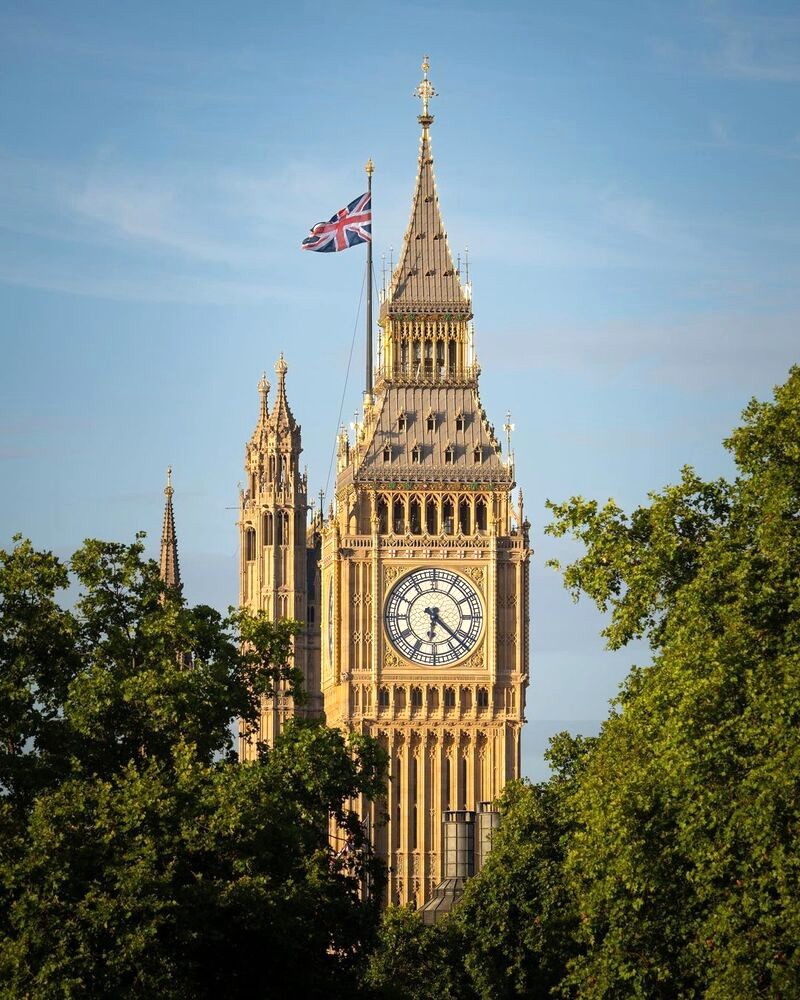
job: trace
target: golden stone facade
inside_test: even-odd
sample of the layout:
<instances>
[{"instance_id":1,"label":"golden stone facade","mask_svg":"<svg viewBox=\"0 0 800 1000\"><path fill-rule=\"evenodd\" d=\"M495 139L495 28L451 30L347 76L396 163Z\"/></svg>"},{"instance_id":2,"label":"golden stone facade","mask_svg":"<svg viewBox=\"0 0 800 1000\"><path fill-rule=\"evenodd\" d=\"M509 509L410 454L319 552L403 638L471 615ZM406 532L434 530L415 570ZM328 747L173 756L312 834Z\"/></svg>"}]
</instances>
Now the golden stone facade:
<instances>
[{"instance_id":1,"label":"golden stone facade","mask_svg":"<svg viewBox=\"0 0 800 1000\"><path fill-rule=\"evenodd\" d=\"M390 754L390 780L387 802L359 803L376 847L390 867L388 902L423 904L441 879L442 817L446 809L475 809L498 796L506 782L520 774L520 735L528 674L529 526L523 514L521 493L515 505L513 455L505 455L481 404L473 339L471 291L454 265L440 213L433 170L428 99L435 95L426 76L418 94L423 98L422 131L413 207L399 260L381 300L379 362L354 438L340 432L334 497L326 519L313 522L321 538L321 555L306 538L306 483L297 470L301 434L292 419L268 416L264 393L259 424L247 450L248 489L242 494L240 521L242 548L241 600L244 605L310 622L296 652L312 696L311 709L324 709L326 724L375 736ZM265 706L262 735L270 740L291 708L282 695ZM280 554L265 522L288 513L289 536ZM290 417L280 372L279 401ZM280 482L271 468L284 469ZM319 576L310 567L318 556Z\"/></svg>"}]
</instances>

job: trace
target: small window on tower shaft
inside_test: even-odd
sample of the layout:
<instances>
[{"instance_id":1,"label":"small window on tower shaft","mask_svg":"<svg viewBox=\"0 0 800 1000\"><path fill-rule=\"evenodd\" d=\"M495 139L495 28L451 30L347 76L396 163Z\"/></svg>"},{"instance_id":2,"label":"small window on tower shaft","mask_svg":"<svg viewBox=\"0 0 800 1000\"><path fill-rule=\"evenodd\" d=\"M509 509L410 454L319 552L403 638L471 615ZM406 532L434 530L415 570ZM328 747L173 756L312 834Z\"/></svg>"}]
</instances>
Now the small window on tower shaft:
<instances>
[{"instance_id":1,"label":"small window on tower shaft","mask_svg":"<svg viewBox=\"0 0 800 1000\"><path fill-rule=\"evenodd\" d=\"M398 431L405 431L407 426L406 414L401 413L398 418Z\"/></svg>"},{"instance_id":2,"label":"small window on tower shaft","mask_svg":"<svg viewBox=\"0 0 800 1000\"><path fill-rule=\"evenodd\" d=\"M453 445L449 445L445 451L445 464L454 464L455 460L455 449Z\"/></svg>"},{"instance_id":3,"label":"small window on tower shaft","mask_svg":"<svg viewBox=\"0 0 800 1000\"><path fill-rule=\"evenodd\" d=\"M412 464L420 464L422 459L422 449L420 445L415 445L412 451Z\"/></svg>"},{"instance_id":4,"label":"small window on tower shaft","mask_svg":"<svg viewBox=\"0 0 800 1000\"><path fill-rule=\"evenodd\" d=\"M474 448L473 457L475 464L482 464L483 452L483 448L479 445Z\"/></svg>"},{"instance_id":5,"label":"small window on tower shaft","mask_svg":"<svg viewBox=\"0 0 800 1000\"><path fill-rule=\"evenodd\" d=\"M427 430L431 432L435 430L435 419L434 415L430 414L427 418L426 423Z\"/></svg>"},{"instance_id":6,"label":"small window on tower shaft","mask_svg":"<svg viewBox=\"0 0 800 1000\"><path fill-rule=\"evenodd\" d=\"M389 708L389 691L388 687L381 687L378 694L378 704L379 708Z\"/></svg>"},{"instance_id":7,"label":"small window on tower shaft","mask_svg":"<svg viewBox=\"0 0 800 1000\"><path fill-rule=\"evenodd\" d=\"M385 464L391 462L391 448L387 445L383 450L383 460Z\"/></svg>"},{"instance_id":8,"label":"small window on tower shaft","mask_svg":"<svg viewBox=\"0 0 800 1000\"><path fill-rule=\"evenodd\" d=\"M459 432L463 432L465 428L466 421L463 414L459 413L456 418L456 430Z\"/></svg>"},{"instance_id":9,"label":"small window on tower shaft","mask_svg":"<svg viewBox=\"0 0 800 1000\"><path fill-rule=\"evenodd\" d=\"M444 691L443 703L445 708L455 708L455 690L451 687L447 687Z\"/></svg>"}]
</instances>

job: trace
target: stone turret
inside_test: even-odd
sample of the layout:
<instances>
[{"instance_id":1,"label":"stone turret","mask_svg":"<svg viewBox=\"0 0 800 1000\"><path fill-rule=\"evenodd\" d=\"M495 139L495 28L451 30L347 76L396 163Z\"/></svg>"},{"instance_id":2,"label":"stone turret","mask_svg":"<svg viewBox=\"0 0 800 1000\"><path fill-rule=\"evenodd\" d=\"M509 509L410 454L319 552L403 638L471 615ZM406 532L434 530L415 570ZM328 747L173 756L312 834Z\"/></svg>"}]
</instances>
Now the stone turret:
<instances>
[{"instance_id":1,"label":"stone turret","mask_svg":"<svg viewBox=\"0 0 800 1000\"><path fill-rule=\"evenodd\" d=\"M300 470L301 430L290 408L286 388L287 363L282 353L274 367L278 379L274 404L269 408L269 383L264 374L258 384L260 400L258 421L245 450L246 488L240 492L240 604L254 611L265 611L273 620L292 619L304 623L305 628L295 641L294 665L302 671L308 703L298 709L283 685L272 698L264 700L258 738L272 744L287 718L297 713L320 715L322 708L319 686L319 620L316 576L318 556L312 552L319 534L307 531L307 476ZM246 758L254 753L254 743L242 740L241 755Z\"/></svg>"}]
</instances>

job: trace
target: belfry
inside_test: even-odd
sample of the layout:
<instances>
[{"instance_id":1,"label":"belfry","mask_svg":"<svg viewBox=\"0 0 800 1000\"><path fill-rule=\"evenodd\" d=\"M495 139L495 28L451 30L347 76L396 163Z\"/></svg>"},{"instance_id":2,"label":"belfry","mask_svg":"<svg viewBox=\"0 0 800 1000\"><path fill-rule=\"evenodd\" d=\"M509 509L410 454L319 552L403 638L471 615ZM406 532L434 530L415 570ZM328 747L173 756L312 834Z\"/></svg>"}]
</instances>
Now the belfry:
<instances>
[{"instance_id":1,"label":"belfry","mask_svg":"<svg viewBox=\"0 0 800 1000\"><path fill-rule=\"evenodd\" d=\"M423 904L442 880L443 818L453 811L477 812L496 799L506 782L520 774L520 738L528 674L529 530L520 495L514 504L515 474L510 442L505 454L481 404L470 286L453 260L439 206L433 170L430 101L435 95L425 60L417 94L422 102L419 160L410 219L396 267L381 296L378 364L364 397L363 416L352 437L339 433L334 497L326 518L319 511L307 536L307 485L299 470L300 433L285 399L285 361L278 361L278 401L268 414L266 381L261 380L261 416L246 451L247 488L241 493L241 603L279 617L294 617L308 623L297 643L296 662L307 678L310 712L323 713L328 725L372 735L386 748L391 765L387 801L358 804L375 846L389 866L388 902ZM270 742L293 709L283 691L264 705L261 737Z\"/></svg>"}]
</instances>

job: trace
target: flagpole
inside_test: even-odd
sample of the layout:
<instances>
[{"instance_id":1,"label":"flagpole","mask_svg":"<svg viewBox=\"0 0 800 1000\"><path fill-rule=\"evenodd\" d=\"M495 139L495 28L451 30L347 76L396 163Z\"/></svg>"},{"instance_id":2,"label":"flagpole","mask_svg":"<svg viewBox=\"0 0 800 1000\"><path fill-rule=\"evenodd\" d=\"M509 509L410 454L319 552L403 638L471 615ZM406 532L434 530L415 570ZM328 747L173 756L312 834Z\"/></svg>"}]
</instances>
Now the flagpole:
<instances>
[{"instance_id":1,"label":"flagpole","mask_svg":"<svg viewBox=\"0 0 800 1000\"><path fill-rule=\"evenodd\" d=\"M373 247L371 238L367 245L367 294L366 317L366 373L365 400L371 401L373 385L372 313L373 304L372 275ZM368 179L368 190L371 206L373 163L370 157L367 162L365 168ZM370 232L374 231L372 226Z\"/></svg>"}]
</instances>

